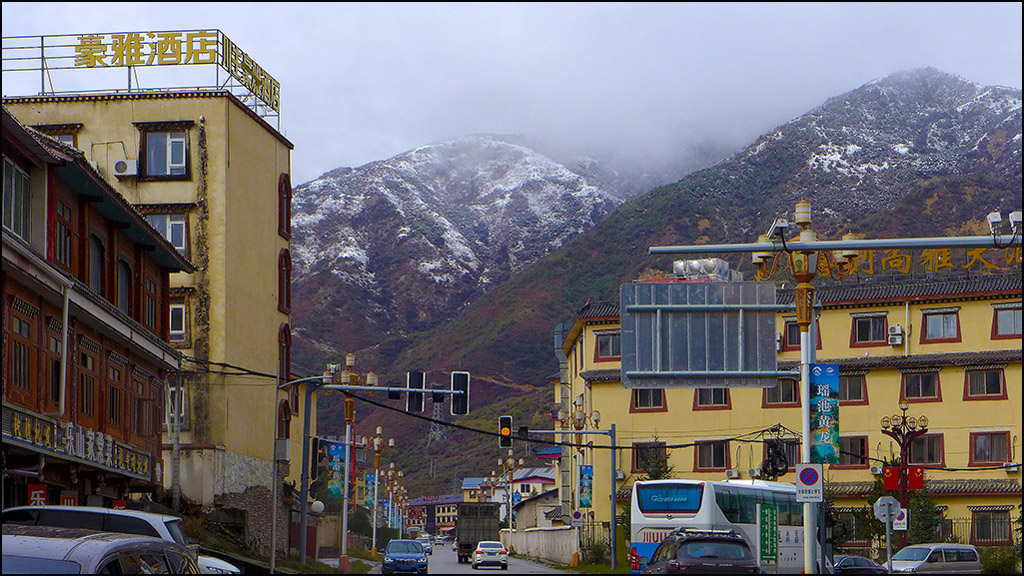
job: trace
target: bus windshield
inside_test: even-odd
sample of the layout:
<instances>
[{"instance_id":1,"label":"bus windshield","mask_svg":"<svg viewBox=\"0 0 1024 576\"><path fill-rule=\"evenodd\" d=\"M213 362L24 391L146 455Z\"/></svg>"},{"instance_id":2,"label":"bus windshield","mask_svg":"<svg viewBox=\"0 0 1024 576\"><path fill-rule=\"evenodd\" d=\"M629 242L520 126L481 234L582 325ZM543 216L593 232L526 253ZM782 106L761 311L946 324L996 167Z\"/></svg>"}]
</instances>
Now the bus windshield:
<instances>
[{"instance_id":1,"label":"bus windshield","mask_svg":"<svg viewBox=\"0 0 1024 576\"><path fill-rule=\"evenodd\" d=\"M636 495L638 507L642 513L697 513L700 509L704 487L702 483L660 483L658 484L637 484L636 489Z\"/></svg>"}]
</instances>

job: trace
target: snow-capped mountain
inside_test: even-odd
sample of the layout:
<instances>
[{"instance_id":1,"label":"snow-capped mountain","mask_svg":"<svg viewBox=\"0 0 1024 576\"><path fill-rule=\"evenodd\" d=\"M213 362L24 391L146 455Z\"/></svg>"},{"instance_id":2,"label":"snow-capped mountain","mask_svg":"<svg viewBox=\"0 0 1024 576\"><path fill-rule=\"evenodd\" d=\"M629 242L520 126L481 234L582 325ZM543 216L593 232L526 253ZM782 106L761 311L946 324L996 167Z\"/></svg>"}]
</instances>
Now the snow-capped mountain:
<instances>
[{"instance_id":1,"label":"snow-capped mountain","mask_svg":"<svg viewBox=\"0 0 1024 576\"><path fill-rule=\"evenodd\" d=\"M353 169L337 169L293 190L293 325L302 346L347 352L413 331L426 329L450 317L493 285L498 284L591 227L622 201L578 174L531 149L493 136L471 136L420 147L392 158Z\"/></svg>"}]
</instances>

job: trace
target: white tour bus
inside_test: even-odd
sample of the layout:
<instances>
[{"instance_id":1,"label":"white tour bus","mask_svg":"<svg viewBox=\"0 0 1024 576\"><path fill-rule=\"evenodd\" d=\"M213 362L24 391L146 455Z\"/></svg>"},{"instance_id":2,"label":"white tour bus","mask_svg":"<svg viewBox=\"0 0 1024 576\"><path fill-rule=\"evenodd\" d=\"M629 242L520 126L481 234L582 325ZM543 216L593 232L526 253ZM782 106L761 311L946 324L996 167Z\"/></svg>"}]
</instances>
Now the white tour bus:
<instances>
[{"instance_id":1,"label":"white tour bus","mask_svg":"<svg viewBox=\"0 0 1024 576\"><path fill-rule=\"evenodd\" d=\"M638 573L645 568L639 562L641 557L651 558L659 543L674 529L683 528L714 530L733 530L745 537L756 559L758 553L757 504L774 504L778 507L779 540L777 565L771 571L781 573L800 573L804 567L803 536L803 506L796 502L795 484L754 480L704 481L682 479L663 480L639 481L634 484L631 501L631 528L630 561L632 573Z\"/></svg>"}]
</instances>

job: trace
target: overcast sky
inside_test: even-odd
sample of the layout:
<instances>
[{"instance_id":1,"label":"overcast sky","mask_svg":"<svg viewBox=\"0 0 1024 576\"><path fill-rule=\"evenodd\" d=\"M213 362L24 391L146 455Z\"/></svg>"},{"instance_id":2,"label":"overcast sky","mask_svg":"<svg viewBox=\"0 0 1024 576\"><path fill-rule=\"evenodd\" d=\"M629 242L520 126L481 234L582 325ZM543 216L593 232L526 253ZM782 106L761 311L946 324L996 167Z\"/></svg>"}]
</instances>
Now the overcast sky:
<instances>
[{"instance_id":1,"label":"overcast sky","mask_svg":"<svg viewBox=\"0 0 1024 576\"><path fill-rule=\"evenodd\" d=\"M1020 3L808 4L517 4L99 3L15 3L2 3L2 36L219 29L281 83L281 129L294 144L292 184L299 185L337 167L354 167L436 141L476 133L515 133L555 141L578 153L665 154L703 139L743 145L835 96L894 72L930 66L980 84L1022 87L1022 12ZM3 95L33 94L39 90L39 76L3 75Z\"/></svg>"}]
</instances>

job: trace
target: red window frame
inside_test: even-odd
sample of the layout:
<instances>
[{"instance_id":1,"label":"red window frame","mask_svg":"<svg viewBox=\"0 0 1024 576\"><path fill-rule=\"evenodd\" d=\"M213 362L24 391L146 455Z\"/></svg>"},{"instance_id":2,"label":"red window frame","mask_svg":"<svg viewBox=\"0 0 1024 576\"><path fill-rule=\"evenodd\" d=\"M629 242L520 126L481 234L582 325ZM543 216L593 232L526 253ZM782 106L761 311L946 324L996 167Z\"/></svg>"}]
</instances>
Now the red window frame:
<instances>
[{"instance_id":1,"label":"red window frame","mask_svg":"<svg viewBox=\"0 0 1024 576\"><path fill-rule=\"evenodd\" d=\"M729 388L695 388L693 391L693 403L692 410L695 411L718 410L731 410L731 396ZM724 404L703 404L699 402L700 390L717 390L719 389L724 390L724 396L725 400Z\"/></svg>"},{"instance_id":2,"label":"red window frame","mask_svg":"<svg viewBox=\"0 0 1024 576\"><path fill-rule=\"evenodd\" d=\"M959 309L954 310L940 309L935 310L922 310L921 332L919 339L919 344L952 343L962 342L961 328L962 326L959 314ZM931 338L927 337L929 317L942 316L951 315L955 316L956 322L956 336L935 338Z\"/></svg>"},{"instance_id":3,"label":"red window frame","mask_svg":"<svg viewBox=\"0 0 1024 576\"><path fill-rule=\"evenodd\" d=\"M868 395L868 388L866 384L866 375L860 374L840 374L840 391L843 378L851 379L855 378L859 379L861 383L862 399L856 400L845 400L841 399L839 400L840 406L846 406L867 405L869 404Z\"/></svg>"},{"instance_id":4,"label":"red window frame","mask_svg":"<svg viewBox=\"0 0 1024 576\"><path fill-rule=\"evenodd\" d=\"M631 473L644 473L648 471L644 468L638 467L638 457L639 449L644 449L648 448L661 447L664 455L667 459L668 455L666 445L664 442L635 442L632 444Z\"/></svg>"},{"instance_id":5,"label":"red window frame","mask_svg":"<svg viewBox=\"0 0 1024 576\"><path fill-rule=\"evenodd\" d=\"M990 466L1000 464L1011 461L1012 448L1011 439L1011 435L1009 431L996 431L994 432L971 432L969 438L969 466ZM977 439L982 436L988 436L993 437L998 436L1002 436L1005 442L1005 458L1001 460L980 460L975 458L976 453L975 444Z\"/></svg>"},{"instance_id":6,"label":"red window frame","mask_svg":"<svg viewBox=\"0 0 1024 576\"><path fill-rule=\"evenodd\" d=\"M986 546L999 545L1007 545L1013 543L1014 526L1010 516L1010 510L972 510L970 540L972 545L982 545ZM980 514L990 515L994 518L997 515L1001 517L1005 517L1005 521L1000 520L999 524L1003 524L1006 528L1007 537L1003 539L982 539L977 536L978 527L982 524L977 520Z\"/></svg>"},{"instance_id":7,"label":"red window frame","mask_svg":"<svg viewBox=\"0 0 1024 576\"><path fill-rule=\"evenodd\" d=\"M927 434L917 437L909 448L909 465L927 467L945 467L944 433L936 433L934 434ZM938 446L939 458L937 462L919 462L914 459L914 455L913 444L922 439L931 440L938 439Z\"/></svg>"},{"instance_id":8,"label":"red window frame","mask_svg":"<svg viewBox=\"0 0 1024 576\"><path fill-rule=\"evenodd\" d=\"M1005 368L970 368L965 370L964 375L964 384L963 401L969 401L992 400L1004 400L1008 398L1007 387L1005 375ZM986 372L995 372L998 371L1000 377L1001 391L999 394L972 394L970 390L970 378L972 373Z\"/></svg>"},{"instance_id":9,"label":"red window frame","mask_svg":"<svg viewBox=\"0 0 1024 576\"><path fill-rule=\"evenodd\" d=\"M917 403L942 402L941 378L938 370L933 372L920 372L904 373L901 378L900 399L905 400L909 403ZM906 393L907 389L907 377L927 375L934 375L936 381L935 384L936 392L935 396L918 396L908 397Z\"/></svg>"},{"instance_id":10,"label":"red window frame","mask_svg":"<svg viewBox=\"0 0 1024 576\"><path fill-rule=\"evenodd\" d=\"M843 469L866 469L870 467L869 454L869 437L866 435L853 435L849 436L840 436L840 451L842 451L842 445L843 441L859 441L864 449L862 458L863 464L842 464L838 462L830 465L830 468ZM842 453L839 457L842 458Z\"/></svg>"},{"instance_id":11,"label":"red window frame","mask_svg":"<svg viewBox=\"0 0 1024 576\"><path fill-rule=\"evenodd\" d=\"M1020 303L1015 305L997 307L993 309L993 314L991 332L991 339L995 340L1000 339L1020 339L1022 336L1022 332L1018 331L1014 333L999 334L998 329L999 325L998 320L999 313L1007 310L1020 312L1022 307Z\"/></svg>"},{"instance_id":12,"label":"red window frame","mask_svg":"<svg viewBox=\"0 0 1024 576\"><path fill-rule=\"evenodd\" d=\"M795 320L784 320L781 342L781 351L785 352L790 351L799 351L801 347L799 335L794 342L790 338L790 327L795 326L797 334L799 334L799 323ZM822 342L819 321L815 319L816 350L822 350Z\"/></svg>"},{"instance_id":13,"label":"red window frame","mask_svg":"<svg viewBox=\"0 0 1024 576\"><path fill-rule=\"evenodd\" d=\"M794 389L794 397L792 401L769 402L768 396L769 388L763 388L762 397L762 408L766 409L771 408L785 408L800 407L801 403L800 386L799 382L795 379L791 378L780 378L778 386L781 386L783 382L792 382Z\"/></svg>"},{"instance_id":14,"label":"red window frame","mask_svg":"<svg viewBox=\"0 0 1024 576\"><path fill-rule=\"evenodd\" d=\"M604 331L604 332L595 332L595 341L593 361L596 362L608 362L621 361L621 331ZM600 351L601 347L601 339L605 337L618 338L619 340L619 349L620 353L617 355L602 355Z\"/></svg>"},{"instance_id":15,"label":"red window frame","mask_svg":"<svg viewBox=\"0 0 1024 576\"><path fill-rule=\"evenodd\" d=\"M699 441L694 443L694 457L693 472L720 472L731 468L730 442L727 440L713 440L709 441ZM724 444L725 462L724 467L701 467L700 462L700 451L702 447L713 446L717 444Z\"/></svg>"},{"instance_id":16,"label":"red window frame","mask_svg":"<svg viewBox=\"0 0 1024 576\"><path fill-rule=\"evenodd\" d=\"M855 316L851 316L851 329L849 342L850 348L879 347L888 346L888 314L877 314L879 315ZM868 340L860 341L857 337L857 325L859 320L863 320L870 319L872 320L880 318L882 321L882 338L879 340Z\"/></svg>"},{"instance_id":17,"label":"red window frame","mask_svg":"<svg viewBox=\"0 0 1024 576\"><path fill-rule=\"evenodd\" d=\"M292 304L291 283L292 264L290 251L286 249L282 249L279 255L278 272L279 276L278 289L278 310L283 313L290 314Z\"/></svg>"},{"instance_id":18,"label":"red window frame","mask_svg":"<svg viewBox=\"0 0 1024 576\"><path fill-rule=\"evenodd\" d=\"M666 391L667 390L659 388L653 388L649 389L633 389L630 395L630 413L645 413L668 412L667 404ZM637 405L637 395L643 390L658 390L661 394L661 404L658 406L642 407Z\"/></svg>"},{"instance_id":19,"label":"red window frame","mask_svg":"<svg viewBox=\"0 0 1024 576\"><path fill-rule=\"evenodd\" d=\"M291 216L292 190L290 182L290 175L286 173L282 173L279 177L278 188L278 232L280 236L286 239L291 239Z\"/></svg>"}]
</instances>

